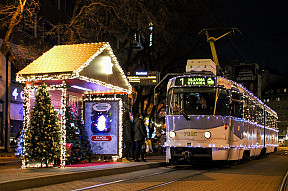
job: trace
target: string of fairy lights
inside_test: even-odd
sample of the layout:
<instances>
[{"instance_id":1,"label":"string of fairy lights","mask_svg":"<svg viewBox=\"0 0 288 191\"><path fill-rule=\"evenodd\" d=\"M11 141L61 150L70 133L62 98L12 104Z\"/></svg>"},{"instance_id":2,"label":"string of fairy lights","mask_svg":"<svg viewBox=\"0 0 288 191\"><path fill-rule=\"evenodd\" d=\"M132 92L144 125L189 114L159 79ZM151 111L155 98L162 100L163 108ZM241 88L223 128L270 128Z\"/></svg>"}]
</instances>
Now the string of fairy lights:
<instances>
[{"instance_id":1,"label":"string of fairy lights","mask_svg":"<svg viewBox=\"0 0 288 191\"><path fill-rule=\"evenodd\" d=\"M23 114L23 150L22 152L24 157L26 153L26 145L27 147L25 140L27 138L27 134L26 134L28 130L30 122L30 118L29 116L30 110L29 112L30 106L30 92L32 88L31 87L28 83L27 85L24 89L24 93ZM26 168L26 163L23 156L22 163L22 168Z\"/></svg>"},{"instance_id":2,"label":"string of fairy lights","mask_svg":"<svg viewBox=\"0 0 288 191\"><path fill-rule=\"evenodd\" d=\"M60 142L61 153L60 156L60 167L63 168L65 167L65 163L66 143L66 126L65 128L66 120L65 114L66 110L67 89L67 87L65 81L63 80L62 84L58 85L51 85L46 88L50 91L55 90L60 90L62 91L61 100L60 119L61 119L60 126L61 127L60 132L60 137L61 135ZM28 138L26 133L27 133L29 127L30 121L30 105L31 91L35 91L38 87L38 85L32 85L27 84L27 85L24 89L24 94L23 115L23 155L24 156L26 152L26 147L25 138ZM38 164L34 165L27 164L25 163L30 161L25 161L23 156L22 161L22 168L33 167L37 167L42 166Z\"/></svg>"},{"instance_id":3,"label":"string of fairy lights","mask_svg":"<svg viewBox=\"0 0 288 191\"><path fill-rule=\"evenodd\" d=\"M16 80L21 83L26 82L40 81L49 80L61 80L74 79L78 79L100 85L107 88L111 88L112 90L121 91L130 94L132 93L132 87L128 81L115 55L114 54L112 49L109 43L104 43L104 46L101 48L82 65L76 70L72 72L67 73L43 74L37 74L39 75L33 74L29 75L25 74L17 74ZM121 78L124 81L126 88L119 87L105 82L84 76L80 75L80 72L86 67L100 54L105 50L107 50L109 55L111 58L114 64L114 66L120 74ZM88 44L93 44L91 43L85 43Z\"/></svg>"},{"instance_id":4,"label":"string of fairy lights","mask_svg":"<svg viewBox=\"0 0 288 191\"><path fill-rule=\"evenodd\" d=\"M66 120L65 113L66 109L67 89L68 88L64 80L63 81L61 85L51 85L46 88L51 91L54 90L60 90L62 91L61 100L61 108L59 112L61 121L61 130L60 134L61 138L60 145L61 149L60 162L60 167L63 168L65 167L65 163L66 143L66 126L65 128ZM36 90L38 86L34 85L36 86L27 85L24 89L24 98L23 113L24 121L23 119L24 126L23 133L23 137L27 138L26 131L28 130L29 126L30 120L29 116L31 91L35 91ZM119 109L118 107L119 112L119 116L122 116L123 106L122 99L120 98L106 98L92 97L95 95L86 95L83 101L111 101L111 100L120 102L119 103ZM117 156L113 156L113 158L118 157L116 158L121 158L122 156L122 137L123 133L122 124L122 118L118 116L118 130L119 128L118 147L119 155ZM38 167L41 165L32 165L26 164L27 161L22 160L22 168L33 167ZM26 151L25 147L26 147L25 139L23 139L23 155L25 155Z\"/></svg>"},{"instance_id":5,"label":"string of fairy lights","mask_svg":"<svg viewBox=\"0 0 288 191\"><path fill-rule=\"evenodd\" d=\"M38 86L32 83L41 81L50 80L62 80L62 84L58 85L48 85L47 90L62 90L61 101L61 108L59 112L61 121L61 133L60 131L61 137L60 145L61 149L60 164L61 169L65 167L66 140L66 128L65 126L66 122L65 113L66 109L67 89L69 88L66 84L66 80L76 79L87 82L93 83L109 89L113 92L120 92L130 94L132 93L132 87L128 81L113 52L111 46L107 43L100 43L103 48L98 48L96 52L83 64L79 68L72 72L68 72L35 74L30 74L18 73L16 78L18 82L22 83L26 83L26 87L24 87L23 123L23 137L25 137L23 140L23 156L26 152L26 147L25 138L27 138L27 132L29 128L30 120L30 108L31 92L35 90ZM95 79L84 76L80 74L82 70L86 67L98 56L105 50L107 50L109 56L110 56L117 73L120 74L120 78L122 79L124 87L121 87ZM112 100L119 102L119 116L122 116L122 99L118 98L95 98L89 97L89 101ZM122 119L123 118L119 117L118 126L119 124L119 156L116 157L122 157ZM33 167L37 167L37 165L29 165L23 158L22 163L22 168ZM84 45L90 46L88 45L96 46L98 43L86 43ZM82 101L87 101L88 97L86 99Z\"/></svg>"}]
</instances>

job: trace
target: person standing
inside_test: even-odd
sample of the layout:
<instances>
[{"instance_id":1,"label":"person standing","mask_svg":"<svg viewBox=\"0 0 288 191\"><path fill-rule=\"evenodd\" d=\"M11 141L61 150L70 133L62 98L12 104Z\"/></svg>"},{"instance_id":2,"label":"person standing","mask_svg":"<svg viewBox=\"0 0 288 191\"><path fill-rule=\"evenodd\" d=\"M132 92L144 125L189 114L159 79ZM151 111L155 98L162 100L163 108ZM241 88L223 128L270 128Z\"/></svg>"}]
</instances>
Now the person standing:
<instances>
[{"instance_id":1,"label":"person standing","mask_svg":"<svg viewBox=\"0 0 288 191\"><path fill-rule=\"evenodd\" d=\"M147 133L146 128L144 124L143 118L141 114L137 114L135 115L134 124L134 140L136 143L136 151L135 162L140 162L139 160L140 154L141 156L141 160L142 162L146 162L145 158L144 160L145 149L142 149L143 146L145 146L145 138L147 137Z\"/></svg>"},{"instance_id":2,"label":"person standing","mask_svg":"<svg viewBox=\"0 0 288 191\"><path fill-rule=\"evenodd\" d=\"M133 141L133 124L131 120L130 115L128 111L125 111L123 114L122 122L123 130L123 142L124 146L123 153L122 162L130 162L129 159L129 153L131 146L131 145Z\"/></svg>"}]
</instances>

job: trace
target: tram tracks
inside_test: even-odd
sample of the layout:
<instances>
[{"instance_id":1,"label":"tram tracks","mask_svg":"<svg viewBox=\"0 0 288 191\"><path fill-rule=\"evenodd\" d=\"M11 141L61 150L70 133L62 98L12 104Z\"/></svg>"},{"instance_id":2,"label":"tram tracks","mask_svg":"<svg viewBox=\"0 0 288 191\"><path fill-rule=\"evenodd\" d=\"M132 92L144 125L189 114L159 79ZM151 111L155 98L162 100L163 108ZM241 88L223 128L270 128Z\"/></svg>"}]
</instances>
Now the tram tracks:
<instances>
[{"instance_id":1,"label":"tram tracks","mask_svg":"<svg viewBox=\"0 0 288 191\"><path fill-rule=\"evenodd\" d=\"M131 181L139 179L148 177L153 176L159 175L167 173L176 171L176 169L171 169L173 170L170 170L163 172L154 173L147 175L140 176L135 178L130 178L122 179L118 180L105 183L99 184L98 184L91 186L85 187L73 190L71 191L78 191L87 190L99 187L113 184L127 181Z\"/></svg>"},{"instance_id":2,"label":"tram tracks","mask_svg":"<svg viewBox=\"0 0 288 191\"><path fill-rule=\"evenodd\" d=\"M155 188L162 187L160 186L165 186L169 184L177 182L193 177L201 175L208 172L211 172L212 170L205 170L205 171L194 174L187 176L183 177L170 181L156 185L150 187L146 187L148 188L137 190L140 191L144 191L151 190ZM212 169L214 170L216 169Z\"/></svg>"},{"instance_id":3,"label":"tram tracks","mask_svg":"<svg viewBox=\"0 0 288 191\"><path fill-rule=\"evenodd\" d=\"M223 181L221 184L229 187L234 180L234 177L240 176L253 178L255 182L258 182L266 179L270 176L275 176L275 172L271 166L267 165L268 163L260 163L261 161L253 162L248 163L244 163L236 165L233 164L226 166L219 165L202 168L204 167L197 168L190 166L178 166L162 167L161 171L159 172L160 169L149 174L140 173L139 176L129 177L126 175L121 179L115 179L115 177L109 181L105 182L98 182L98 184L91 186L75 189L75 191L90 190L98 189L103 190L120 187L123 188L126 186L132 190L143 191L173 188L181 182L187 182L195 180L203 179L203 177L208 177L213 179L216 186L220 184L217 181ZM288 178L288 170L285 175L281 178L282 180L281 184L270 186L272 185L266 182L262 186L264 190L271 190L272 187L276 190L281 191L285 191L286 189ZM254 187L260 186L255 184L248 184L247 185L245 181L241 186L247 189L250 186ZM217 175L221 174L225 177L231 177L224 180L217 179ZM194 182L194 187L197 183L198 188L206 185ZM278 164L278 162L269 161L269 164L273 163ZM264 169L267 167L267 170Z\"/></svg>"},{"instance_id":4,"label":"tram tracks","mask_svg":"<svg viewBox=\"0 0 288 191\"><path fill-rule=\"evenodd\" d=\"M122 179L104 183L92 185L92 186L85 187L72 190L73 191L80 191L93 189L118 183L121 183L135 180L140 179L147 178L153 176L161 175L187 169L189 167L183 167L185 168L178 169L174 169L163 172L152 173L152 174L140 176L139 177ZM144 188L145 189L140 189L137 191L143 191L150 190L173 183L181 181L192 177L201 175L205 173L210 172L217 169L218 168L213 168L215 169L202 170L201 172L197 172L190 175L179 178L169 181L163 182L165 183L158 184Z\"/></svg>"},{"instance_id":5,"label":"tram tracks","mask_svg":"<svg viewBox=\"0 0 288 191\"><path fill-rule=\"evenodd\" d=\"M278 191L285 191L287 186L288 176L288 170L283 178L281 183L278 189Z\"/></svg>"}]
</instances>

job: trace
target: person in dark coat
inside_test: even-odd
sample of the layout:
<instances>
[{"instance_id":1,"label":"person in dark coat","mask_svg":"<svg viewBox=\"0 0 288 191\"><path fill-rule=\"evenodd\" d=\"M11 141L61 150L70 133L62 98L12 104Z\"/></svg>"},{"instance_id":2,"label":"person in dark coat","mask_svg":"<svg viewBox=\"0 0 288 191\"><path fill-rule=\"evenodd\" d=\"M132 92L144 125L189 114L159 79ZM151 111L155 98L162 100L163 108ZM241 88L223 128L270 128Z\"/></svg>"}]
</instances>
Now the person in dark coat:
<instances>
[{"instance_id":1,"label":"person in dark coat","mask_svg":"<svg viewBox=\"0 0 288 191\"><path fill-rule=\"evenodd\" d=\"M123 130L123 153L122 162L130 162L129 159L129 150L130 152L131 145L133 141L133 125L131 120L130 115L128 111L125 111L123 114L122 122Z\"/></svg>"},{"instance_id":2,"label":"person in dark coat","mask_svg":"<svg viewBox=\"0 0 288 191\"><path fill-rule=\"evenodd\" d=\"M144 124L143 118L141 114L137 114L135 115L134 126L134 140L136 143L136 151L135 162L140 162L139 159L140 154L141 156L141 160L142 162L146 162L145 158L144 160L145 149L142 149L142 147L145 147L145 138L147 137L147 133L146 128Z\"/></svg>"},{"instance_id":3,"label":"person in dark coat","mask_svg":"<svg viewBox=\"0 0 288 191\"><path fill-rule=\"evenodd\" d=\"M196 108L196 110L199 112L196 114L203 114L210 115L213 111L212 107L207 104L206 98L202 96L200 99L200 103L199 104Z\"/></svg>"}]
</instances>

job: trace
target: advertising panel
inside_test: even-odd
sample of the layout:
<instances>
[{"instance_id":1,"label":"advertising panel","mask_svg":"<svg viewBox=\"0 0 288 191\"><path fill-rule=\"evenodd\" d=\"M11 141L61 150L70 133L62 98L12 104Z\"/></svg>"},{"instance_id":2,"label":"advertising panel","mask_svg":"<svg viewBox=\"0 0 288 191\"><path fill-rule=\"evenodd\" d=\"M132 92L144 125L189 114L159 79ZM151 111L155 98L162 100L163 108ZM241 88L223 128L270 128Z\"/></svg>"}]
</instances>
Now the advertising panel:
<instances>
[{"instance_id":1,"label":"advertising panel","mask_svg":"<svg viewBox=\"0 0 288 191\"><path fill-rule=\"evenodd\" d=\"M85 125L88 136L90 141L93 154L102 155L118 155L119 153L118 147L119 137L118 138L119 132L119 101L109 100L100 100L102 101L84 102L84 109Z\"/></svg>"},{"instance_id":2,"label":"advertising panel","mask_svg":"<svg viewBox=\"0 0 288 191\"><path fill-rule=\"evenodd\" d=\"M243 64L241 65L236 65L234 66L235 76L235 81L242 84L251 92L256 96L258 96L258 68L257 64Z\"/></svg>"}]
</instances>

